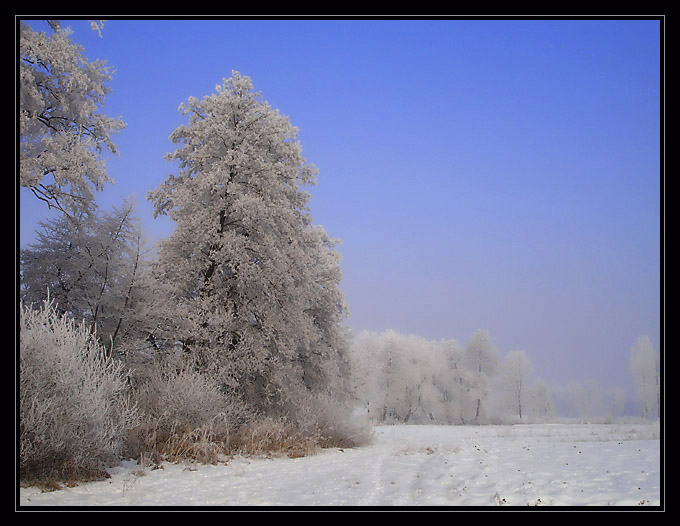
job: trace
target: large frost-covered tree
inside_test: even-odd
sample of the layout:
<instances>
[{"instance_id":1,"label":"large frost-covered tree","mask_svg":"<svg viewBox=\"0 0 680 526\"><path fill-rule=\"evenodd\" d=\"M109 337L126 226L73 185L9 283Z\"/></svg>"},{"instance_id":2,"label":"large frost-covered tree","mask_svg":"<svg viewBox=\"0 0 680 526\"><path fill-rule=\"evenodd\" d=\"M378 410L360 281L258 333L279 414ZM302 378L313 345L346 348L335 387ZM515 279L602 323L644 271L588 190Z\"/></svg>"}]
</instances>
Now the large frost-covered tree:
<instances>
[{"instance_id":1,"label":"large frost-covered tree","mask_svg":"<svg viewBox=\"0 0 680 526\"><path fill-rule=\"evenodd\" d=\"M105 169L103 155L106 151L118 154L111 137L126 125L120 120L109 117L100 112L106 95L111 91L107 84L112 79L111 70L102 61L88 61L83 54L83 49L71 40L71 30L51 21L52 33L36 32L27 24L21 23L19 31L20 40L18 65L20 142L19 147L20 185L31 190L34 195L47 204L69 214L88 206L93 197L93 190L101 190L104 184L110 181Z\"/></svg>"},{"instance_id":2,"label":"large frost-covered tree","mask_svg":"<svg viewBox=\"0 0 680 526\"><path fill-rule=\"evenodd\" d=\"M254 411L283 413L310 396L341 395L340 380L345 365L346 334L341 323L346 313L341 291L339 258L334 242L320 226L315 226L309 213L309 194L304 188L315 183L316 169L303 158L295 127L255 92L250 78L235 72L210 95L200 100L193 97L179 107L182 114L188 117L188 124L179 126L170 137L179 147L167 156L170 161L177 161L179 170L149 195L157 214L167 214L177 225L172 234L160 243L157 275L168 304L168 335L178 342L200 370L219 380L221 387Z\"/></svg>"}]
</instances>

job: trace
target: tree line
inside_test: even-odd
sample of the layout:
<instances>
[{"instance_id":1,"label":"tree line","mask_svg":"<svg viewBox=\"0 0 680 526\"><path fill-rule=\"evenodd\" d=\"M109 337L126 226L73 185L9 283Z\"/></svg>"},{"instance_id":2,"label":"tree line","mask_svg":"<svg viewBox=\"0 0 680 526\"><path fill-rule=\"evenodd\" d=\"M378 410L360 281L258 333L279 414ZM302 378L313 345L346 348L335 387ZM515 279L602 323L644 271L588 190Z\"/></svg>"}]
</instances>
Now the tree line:
<instances>
[{"instance_id":1,"label":"tree line","mask_svg":"<svg viewBox=\"0 0 680 526\"><path fill-rule=\"evenodd\" d=\"M526 351L515 350L502 354L487 331L479 329L462 345L454 339L432 340L391 330L381 332L365 331L353 335L350 348L354 388L361 405L372 422L383 423L464 425L550 422L575 419L592 422L608 422L625 417L639 417L652 420L660 417L660 356L647 336L642 336L630 350L629 367L636 390L638 406L632 409L626 406L626 394L622 387L602 388L592 379L560 385L551 385L534 374L534 367Z\"/></svg>"}]
</instances>

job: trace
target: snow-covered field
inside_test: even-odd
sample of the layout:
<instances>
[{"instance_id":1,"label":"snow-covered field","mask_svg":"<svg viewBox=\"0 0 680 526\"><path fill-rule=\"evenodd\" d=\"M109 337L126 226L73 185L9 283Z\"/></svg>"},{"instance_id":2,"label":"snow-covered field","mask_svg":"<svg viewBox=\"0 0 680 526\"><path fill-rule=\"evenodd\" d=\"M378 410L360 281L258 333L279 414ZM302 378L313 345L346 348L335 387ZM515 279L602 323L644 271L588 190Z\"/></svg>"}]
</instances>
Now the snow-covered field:
<instances>
[{"instance_id":1,"label":"snow-covered field","mask_svg":"<svg viewBox=\"0 0 680 526\"><path fill-rule=\"evenodd\" d=\"M328 449L306 458L236 458L220 465L163 464L162 469L143 468L131 460L111 469L111 479L48 492L33 487L20 489L19 506L219 506L383 506L661 506L661 454L659 424L542 424L505 426L376 426L373 444L355 449Z\"/></svg>"}]
</instances>

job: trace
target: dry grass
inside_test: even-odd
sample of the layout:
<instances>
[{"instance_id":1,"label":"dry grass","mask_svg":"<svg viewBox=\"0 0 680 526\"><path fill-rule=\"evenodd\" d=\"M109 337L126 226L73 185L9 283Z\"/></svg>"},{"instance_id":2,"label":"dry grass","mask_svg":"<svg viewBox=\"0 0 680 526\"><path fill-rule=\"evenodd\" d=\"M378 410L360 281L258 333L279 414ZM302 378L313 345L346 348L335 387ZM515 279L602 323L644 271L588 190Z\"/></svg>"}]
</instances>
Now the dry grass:
<instances>
[{"instance_id":1,"label":"dry grass","mask_svg":"<svg viewBox=\"0 0 680 526\"><path fill-rule=\"evenodd\" d=\"M308 429L302 431L284 420L267 417L241 425L237 430L230 429L225 419L216 418L206 424L193 428L185 424L176 423L172 425L145 422L129 432L127 455L138 458L140 465L161 468L164 462L194 462L202 464L215 464L228 461L235 456L247 456L271 458L283 457L298 458L313 455L323 448L334 447L351 447L355 445L346 439L324 437L321 432ZM101 480L109 476L106 471L69 473L62 470L57 472L32 473L29 477L22 477L22 486L37 486L46 491L60 489L63 485L70 486L93 480Z\"/></svg>"},{"instance_id":2,"label":"dry grass","mask_svg":"<svg viewBox=\"0 0 680 526\"><path fill-rule=\"evenodd\" d=\"M296 458L310 455L318 451L321 440L319 435L315 433L310 436L303 435L291 429L282 422L270 418L259 422L255 422L244 426L236 433L231 444L231 453L245 455L286 456L290 458Z\"/></svg>"},{"instance_id":3,"label":"dry grass","mask_svg":"<svg viewBox=\"0 0 680 526\"><path fill-rule=\"evenodd\" d=\"M39 470L34 469L29 472L25 469L21 471L20 486L25 487L34 486L39 488L45 492L58 490L65 486L68 487L73 487L81 483L93 481L104 480L111 477L106 470L100 469L94 469L52 466Z\"/></svg>"},{"instance_id":4,"label":"dry grass","mask_svg":"<svg viewBox=\"0 0 680 526\"><path fill-rule=\"evenodd\" d=\"M200 463L215 464L237 455L244 456L285 457L296 458L315 454L322 446L323 440L320 435L304 436L296 432L282 422L271 418L246 424L234 431L219 422L212 422L193 429L186 426L173 425L171 430L165 430L149 425L136 429L131 436L131 441L136 442L137 452L141 463L158 465L163 461L175 462L189 460Z\"/></svg>"},{"instance_id":5,"label":"dry grass","mask_svg":"<svg viewBox=\"0 0 680 526\"><path fill-rule=\"evenodd\" d=\"M224 450L224 440L220 439L213 424L207 424L191 430L188 426L173 425L169 430L150 424L146 424L136 429L131 433L130 442L130 452L139 458L140 463L147 465L153 464L157 465L165 460L169 461L190 460L202 463L216 463L219 459Z\"/></svg>"}]
</instances>

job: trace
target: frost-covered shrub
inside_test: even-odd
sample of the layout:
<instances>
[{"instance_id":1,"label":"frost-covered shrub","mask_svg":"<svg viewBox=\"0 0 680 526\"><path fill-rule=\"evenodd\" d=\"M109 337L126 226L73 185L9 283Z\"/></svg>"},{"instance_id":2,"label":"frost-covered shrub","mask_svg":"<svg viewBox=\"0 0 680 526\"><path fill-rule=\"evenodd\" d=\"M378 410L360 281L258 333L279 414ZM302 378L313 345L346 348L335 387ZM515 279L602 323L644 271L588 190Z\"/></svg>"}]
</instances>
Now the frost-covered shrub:
<instances>
[{"instance_id":1,"label":"frost-covered shrub","mask_svg":"<svg viewBox=\"0 0 680 526\"><path fill-rule=\"evenodd\" d=\"M311 453L320 447L349 447L367 443L370 437L370 428L367 423L349 419L349 411L341 404L327 396L315 395L300 396L293 401L286 414L271 415L261 411L253 413L252 406L244 404L239 391L230 391L218 381L219 375L212 376L204 372L186 355L169 357L164 364L156 364L145 371L145 377L135 389L134 398L142 416L141 424L131 432L131 452L143 459L149 459L153 461L191 459L203 462L215 462L223 455L241 454L303 456Z\"/></svg>"},{"instance_id":2,"label":"frost-covered shrub","mask_svg":"<svg viewBox=\"0 0 680 526\"><path fill-rule=\"evenodd\" d=\"M67 316L59 316L51 302L46 301L40 309L21 306L20 319L20 468L22 480L71 480L104 476L106 467L117 460L124 450L128 431L136 422L136 408L131 405L126 388L125 374L120 364L107 357L106 353L83 323L79 324Z\"/></svg>"},{"instance_id":3,"label":"frost-covered shrub","mask_svg":"<svg viewBox=\"0 0 680 526\"><path fill-rule=\"evenodd\" d=\"M131 452L141 456L192 457L202 461L211 460L225 448L230 436L245 419L244 413L231 397L221 389L217 380L199 371L190 363L181 363L176 357L165 363L153 365L147 373L147 378L135 389L134 398L142 416L140 424L132 433Z\"/></svg>"},{"instance_id":4,"label":"frost-covered shrub","mask_svg":"<svg viewBox=\"0 0 680 526\"><path fill-rule=\"evenodd\" d=\"M220 412L225 402L224 397L215 381L189 368L177 371L167 367L161 369L147 382L139 388L136 398L145 415L145 420L154 420L159 426L169 428L174 425L180 425L194 428L204 424Z\"/></svg>"},{"instance_id":5,"label":"frost-covered shrub","mask_svg":"<svg viewBox=\"0 0 680 526\"><path fill-rule=\"evenodd\" d=\"M373 436L373 426L363 413L358 412L347 404L339 404L329 399L317 398L320 410L319 410L316 417L321 445L328 447L354 447L366 445L372 442Z\"/></svg>"}]
</instances>

